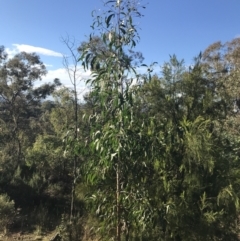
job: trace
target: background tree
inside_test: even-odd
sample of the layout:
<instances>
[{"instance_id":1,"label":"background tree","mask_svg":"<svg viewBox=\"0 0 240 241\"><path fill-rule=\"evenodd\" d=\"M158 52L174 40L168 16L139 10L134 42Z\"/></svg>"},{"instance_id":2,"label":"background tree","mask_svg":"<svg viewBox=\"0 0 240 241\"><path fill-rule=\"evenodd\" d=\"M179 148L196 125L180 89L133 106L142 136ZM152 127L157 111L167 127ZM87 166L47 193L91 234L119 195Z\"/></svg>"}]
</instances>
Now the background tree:
<instances>
[{"instance_id":1,"label":"background tree","mask_svg":"<svg viewBox=\"0 0 240 241\"><path fill-rule=\"evenodd\" d=\"M145 84L141 90L138 97L142 107L138 110L145 120L149 120L148 133L152 137L153 149L153 164L152 173L146 180L149 185L149 196L151 200L152 207L155 211L151 224L148 238L160 238L160 240L204 240L221 239L236 240L236 221L238 213L238 197L234 183L237 174L232 171L235 155L227 156L229 152L233 154L233 150L218 133L218 120L223 118L224 107L216 109L216 100L199 59L191 70L185 69L183 61L178 61L174 55L163 67L163 72L161 77L154 76L151 82ZM222 227L231 227L227 231L221 232Z\"/></svg>"},{"instance_id":2,"label":"background tree","mask_svg":"<svg viewBox=\"0 0 240 241\"><path fill-rule=\"evenodd\" d=\"M0 192L6 193L14 200L16 207L27 208L39 204L38 189L42 187L33 186L28 182L33 170L30 169L26 162L26 158L28 150L34 143L38 135L44 132L44 128L42 116L43 114L42 103L46 97L48 97L60 83L58 79L54 79L54 83L47 83L39 86L35 86L36 82L41 80L41 77L46 74L46 69L44 65L36 54L30 54L22 52L10 59L5 56L0 65L0 127L1 131L0 136Z\"/></svg>"}]
</instances>

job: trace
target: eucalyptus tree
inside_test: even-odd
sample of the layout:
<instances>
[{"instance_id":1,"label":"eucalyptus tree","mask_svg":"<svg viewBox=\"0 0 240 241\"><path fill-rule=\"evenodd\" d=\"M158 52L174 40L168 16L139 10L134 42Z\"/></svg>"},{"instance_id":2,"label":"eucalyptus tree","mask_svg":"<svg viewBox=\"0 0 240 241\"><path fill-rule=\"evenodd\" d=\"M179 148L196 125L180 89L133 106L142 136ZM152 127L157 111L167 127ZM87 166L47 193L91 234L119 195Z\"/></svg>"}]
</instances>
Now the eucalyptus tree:
<instances>
[{"instance_id":1,"label":"eucalyptus tree","mask_svg":"<svg viewBox=\"0 0 240 241\"><path fill-rule=\"evenodd\" d=\"M239 107L239 88L240 86L239 79L240 61L239 63L240 45L240 38L236 38L226 43L218 42L214 43L207 47L205 51L202 54L201 64L205 72L205 76L209 79L209 87L211 84L212 90L217 97L222 103L225 107L225 115L231 114L238 111Z\"/></svg>"},{"instance_id":2,"label":"eucalyptus tree","mask_svg":"<svg viewBox=\"0 0 240 241\"><path fill-rule=\"evenodd\" d=\"M96 107L99 109L89 117L92 124L91 143L93 159L87 161L86 165L87 181L94 192L89 197L90 203L95 211L101 222L100 230L104 230L105 237L113 236L116 240L120 241L123 234L128 238L134 232L130 230L144 230L147 218L149 218L150 210L143 181L147 171L147 161L146 148L147 142L143 137L140 126L136 125L133 111L134 103L134 88L130 88L134 80L138 84L139 78L136 69L131 59L126 53L128 48L134 48L139 39L137 30L137 26L134 22L134 17L141 17L142 15L139 11L139 7L144 7L136 1L107 1L105 5L106 12L100 16L96 14L93 25L101 39L107 51L94 51L86 44L85 48L81 50L82 54L81 60L84 67L92 69L92 76L87 82L91 87L91 94L96 100ZM93 38L91 34L89 44Z\"/></svg>"},{"instance_id":3,"label":"eucalyptus tree","mask_svg":"<svg viewBox=\"0 0 240 241\"><path fill-rule=\"evenodd\" d=\"M25 158L26 150L35 140L36 135L40 130L39 126L40 120L38 119L41 114L41 101L43 100L52 93L56 86L60 85L60 82L56 79L54 83L49 83L43 84L37 87L33 84L37 81L40 81L42 77L46 74L46 69L38 55L22 52L9 59L5 56L0 65L0 111L1 139L0 144L1 148L0 157L0 163L1 183L8 183L5 187L9 184L18 168L25 165Z\"/></svg>"},{"instance_id":4,"label":"eucalyptus tree","mask_svg":"<svg viewBox=\"0 0 240 241\"><path fill-rule=\"evenodd\" d=\"M0 46L0 64L2 60L3 61L5 58L6 60L7 55L5 51L5 50L4 46Z\"/></svg>"},{"instance_id":5,"label":"eucalyptus tree","mask_svg":"<svg viewBox=\"0 0 240 241\"><path fill-rule=\"evenodd\" d=\"M239 109L240 105L239 96L240 84L239 80L240 74L240 64L239 60L240 52L240 38L235 38L230 41L223 43L219 41L208 46L202 55L202 64L205 74L211 82L212 90L215 96L216 109L222 109L222 116L216 121L215 130L216 135L224 141L225 146L228 146L230 152L223 154L228 158L232 159L231 166L232 174L235 174L235 178L232 178L232 183L238 191L239 189L239 163L238 159L239 153L239 130L240 124Z\"/></svg>"}]
</instances>

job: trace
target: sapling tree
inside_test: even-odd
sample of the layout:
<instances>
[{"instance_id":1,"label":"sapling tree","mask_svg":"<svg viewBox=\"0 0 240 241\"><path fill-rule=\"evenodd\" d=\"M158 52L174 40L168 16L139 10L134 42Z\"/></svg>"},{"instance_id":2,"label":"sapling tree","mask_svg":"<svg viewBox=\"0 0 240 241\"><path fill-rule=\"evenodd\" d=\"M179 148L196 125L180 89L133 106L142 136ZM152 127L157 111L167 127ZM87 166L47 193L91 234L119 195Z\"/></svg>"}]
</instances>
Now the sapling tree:
<instances>
[{"instance_id":1,"label":"sapling tree","mask_svg":"<svg viewBox=\"0 0 240 241\"><path fill-rule=\"evenodd\" d=\"M71 39L68 35L67 37L61 39L67 48L69 52L69 56L65 55L63 57L63 64L65 68L72 86L73 98L74 119L73 126L73 133L72 137L74 141L78 139L78 131L80 127L79 124L79 99L78 86L83 80L81 77L80 72L80 68L78 60L80 56L80 54L78 50L77 51L77 47L75 39ZM80 159L78 155L74 152L72 167L72 190L71 197L70 218L70 224L72 221L72 219L74 215L75 195L76 182L79 176L77 172L77 167L79 163Z\"/></svg>"},{"instance_id":2,"label":"sapling tree","mask_svg":"<svg viewBox=\"0 0 240 241\"><path fill-rule=\"evenodd\" d=\"M101 16L96 14L94 21L92 26L103 41L106 51L92 51L92 47L85 43L85 48L81 49L82 55L80 59L85 69L91 69L92 73L91 77L87 82L91 87L91 91L96 101L96 107L101 111L96 111L90 118L92 125L91 141L90 145L93 151L93 158L87 162L86 166L87 180L94 192L89 196L90 204L93 208L100 219L101 224L100 230L104 231L104 235L115 237L115 240L120 241L123 234L128 241L131 228L139 228L144 231L145 220L150 216L150 211L144 187L143 181L147 171L146 164L146 152L145 147L147 142L142 136L141 129L135 122L133 110L134 102L134 88L132 88L133 81L139 83L139 76L136 71L136 67L128 54L128 49L134 48L139 40L137 26L134 22L134 18L143 16L138 10L143 6L137 1L114 1L105 2L106 11ZM90 44L94 35L90 35Z\"/></svg>"}]
</instances>

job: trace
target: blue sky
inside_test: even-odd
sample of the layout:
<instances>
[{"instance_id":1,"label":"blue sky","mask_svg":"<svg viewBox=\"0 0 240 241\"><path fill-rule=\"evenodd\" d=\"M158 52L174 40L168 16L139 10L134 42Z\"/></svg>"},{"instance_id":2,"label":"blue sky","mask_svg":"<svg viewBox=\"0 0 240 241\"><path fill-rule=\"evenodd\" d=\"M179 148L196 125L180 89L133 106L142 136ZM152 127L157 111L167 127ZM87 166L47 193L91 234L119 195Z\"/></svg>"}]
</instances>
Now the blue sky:
<instances>
[{"instance_id":1,"label":"blue sky","mask_svg":"<svg viewBox=\"0 0 240 241\"><path fill-rule=\"evenodd\" d=\"M210 44L219 40L225 42L240 36L240 0L150 0L146 9L141 12L146 16L139 20L141 41L136 48L144 54L146 64L156 61L160 63L169 59L169 55L176 54L178 58L185 59L185 62L190 64L194 56L198 55L200 51L205 49ZM30 51L34 50L40 54L41 58L48 65L49 75L45 78L50 79L54 76L60 78L66 78L63 72L61 54L67 53L66 48L60 39L68 34L70 37L74 37L79 42L86 40L91 31L90 25L92 24L91 11L103 8L103 0L97 0L0 0L0 45L4 45L7 49L9 53L16 53L21 50ZM35 47L43 48L37 50Z\"/></svg>"}]
</instances>

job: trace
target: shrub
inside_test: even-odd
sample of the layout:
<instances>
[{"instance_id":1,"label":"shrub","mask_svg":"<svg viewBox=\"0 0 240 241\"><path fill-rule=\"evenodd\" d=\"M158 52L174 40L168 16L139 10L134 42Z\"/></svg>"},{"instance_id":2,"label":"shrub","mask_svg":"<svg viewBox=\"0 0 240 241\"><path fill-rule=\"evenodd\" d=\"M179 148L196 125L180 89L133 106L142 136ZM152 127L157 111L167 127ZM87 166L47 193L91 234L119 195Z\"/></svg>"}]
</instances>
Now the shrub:
<instances>
[{"instance_id":1,"label":"shrub","mask_svg":"<svg viewBox=\"0 0 240 241\"><path fill-rule=\"evenodd\" d=\"M0 231L2 231L6 232L7 230L7 226L13 222L15 211L14 205L14 201L12 199L12 202L7 194L0 194Z\"/></svg>"}]
</instances>

